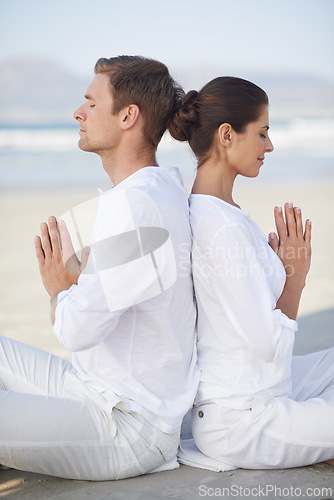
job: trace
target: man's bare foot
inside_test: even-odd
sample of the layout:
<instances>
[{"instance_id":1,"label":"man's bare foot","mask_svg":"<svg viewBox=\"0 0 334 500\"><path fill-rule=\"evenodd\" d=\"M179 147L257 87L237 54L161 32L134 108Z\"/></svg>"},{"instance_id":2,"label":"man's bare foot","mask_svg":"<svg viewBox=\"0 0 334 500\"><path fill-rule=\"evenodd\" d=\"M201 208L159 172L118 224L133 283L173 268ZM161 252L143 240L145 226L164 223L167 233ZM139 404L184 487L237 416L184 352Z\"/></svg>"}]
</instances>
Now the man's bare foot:
<instances>
[{"instance_id":1,"label":"man's bare foot","mask_svg":"<svg viewBox=\"0 0 334 500\"><path fill-rule=\"evenodd\" d=\"M332 460L325 461L323 462L328 464L334 466L334 459L330 459Z\"/></svg>"}]
</instances>

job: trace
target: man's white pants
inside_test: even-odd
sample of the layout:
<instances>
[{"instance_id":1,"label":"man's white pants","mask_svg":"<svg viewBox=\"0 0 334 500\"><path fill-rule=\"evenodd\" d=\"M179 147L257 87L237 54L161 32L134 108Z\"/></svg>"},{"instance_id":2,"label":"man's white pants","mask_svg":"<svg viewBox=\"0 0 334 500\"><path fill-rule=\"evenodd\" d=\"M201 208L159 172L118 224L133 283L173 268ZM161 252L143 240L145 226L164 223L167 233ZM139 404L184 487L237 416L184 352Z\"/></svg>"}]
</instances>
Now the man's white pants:
<instances>
[{"instance_id":1,"label":"man's white pants","mask_svg":"<svg viewBox=\"0 0 334 500\"><path fill-rule=\"evenodd\" d=\"M110 404L96 391L89 387L78 378L71 363L34 347L23 344L4 337L0 337L0 464L19 469L72 479L103 480L118 479L140 475L161 467L168 467L168 462L175 460L179 441L179 433L168 435L153 426L139 414L128 411L124 404L117 405L110 413Z\"/></svg>"},{"instance_id":2,"label":"man's white pants","mask_svg":"<svg viewBox=\"0 0 334 500\"><path fill-rule=\"evenodd\" d=\"M204 454L236 467L257 469L298 467L328 460L334 458L334 348L327 350L293 358L292 367L292 397L276 397L265 407L254 407L248 410L239 410L223 407L213 403L199 406L193 409L192 417L193 434L196 445Z\"/></svg>"}]
</instances>

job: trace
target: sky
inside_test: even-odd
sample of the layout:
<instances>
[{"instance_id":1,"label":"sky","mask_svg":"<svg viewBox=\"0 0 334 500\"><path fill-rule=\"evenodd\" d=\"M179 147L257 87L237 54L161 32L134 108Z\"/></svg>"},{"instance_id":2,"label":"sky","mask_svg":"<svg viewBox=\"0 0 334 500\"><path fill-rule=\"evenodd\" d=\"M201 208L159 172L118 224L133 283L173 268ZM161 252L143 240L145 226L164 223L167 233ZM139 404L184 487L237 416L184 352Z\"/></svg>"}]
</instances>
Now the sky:
<instances>
[{"instance_id":1,"label":"sky","mask_svg":"<svg viewBox=\"0 0 334 500\"><path fill-rule=\"evenodd\" d=\"M0 62L24 56L50 58L80 76L92 74L95 62L100 57L109 57L121 54L138 54L158 59L166 63L174 73L180 69L204 67L213 68L223 74L232 74L245 77L248 72L273 75L292 74L321 77L334 82L334 0L165 0L56 0L0 0Z\"/></svg>"}]
</instances>

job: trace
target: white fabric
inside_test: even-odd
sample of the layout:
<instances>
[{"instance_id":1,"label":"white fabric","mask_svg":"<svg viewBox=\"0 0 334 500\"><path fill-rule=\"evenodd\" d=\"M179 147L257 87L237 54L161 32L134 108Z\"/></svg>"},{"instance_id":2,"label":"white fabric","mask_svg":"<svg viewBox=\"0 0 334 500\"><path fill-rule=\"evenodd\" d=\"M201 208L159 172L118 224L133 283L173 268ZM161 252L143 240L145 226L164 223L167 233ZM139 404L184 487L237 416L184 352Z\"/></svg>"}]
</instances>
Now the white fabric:
<instances>
[{"instance_id":1,"label":"white fabric","mask_svg":"<svg viewBox=\"0 0 334 500\"><path fill-rule=\"evenodd\" d=\"M253 469L262 469L298 467L329 460L334 458L334 432L332 423L334 411L334 347L328 350L292 358L292 392L290 397L284 396L273 398L264 409L241 410L224 407L214 403L198 406L192 410L192 425L195 442L204 454L237 467Z\"/></svg>"},{"instance_id":2,"label":"white fabric","mask_svg":"<svg viewBox=\"0 0 334 500\"><path fill-rule=\"evenodd\" d=\"M174 456L170 461L166 462L166 461L160 466L150 471L149 472L149 473L153 473L167 471L176 469L180 467L179 463L177 459L177 456Z\"/></svg>"},{"instance_id":3,"label":"white fabric","mask_svg":"<svg viewBox=\"0 0 334 500\"><path fill-rule=\"evenodd\" d=\"M179 462L185 465L191 466L208 470L215 472L222 472L232 470L236 468L235 467L223 462L207 456L200 452L195 443L193 439L187 439L181 440L178 454L178 458Z\"/></svg>"},{"instance_id":4,"label":"white fabric","mask_svg":"<svg viewBox=\"0 0 334 500\"><path fill-rule=\"evenodd\" d=\"M247 213L215 197L206 195L190 195L191 222L193 233L193 248L192 255L194 283L198 310L198 360L201 370L201 378L198 393L196 397L196 405L214 401L222 405L234 408L244 409L259 405L263 406L273 397L291 394L290 372L294 335L297 325L296 321L291 320L275 307L285 282L285 272L281 261L269 246L265 237ZM225 366L222 370L222 359Z\"/></svg>"},{"instance_id":5,"label":"white fabric","mask_svg":"<svg viewBox=\"0 0 334 500\"><path fill-rule=\"evenodd\" d=\"M140 415L129 411L124 403L119 403L110 414L108 401L100 394L79 379L71 363L34 347L23 344L4 337L0 337L0 379L5 390L0 390L0 463L9 467L71 479L92 480L109 480L137 476L157 469L162 470L177 468L176 455L180 433L166 434L156 428Z\"/></svg>"},{"instance_id":6,"label":"white fabric","mask_svg":"<svg viewBox=\"0 0 334 500\"><path fill-rule=\"evenodd\" d=\"M334 349L302 357L292 358L292 350L297 323L275 308L285 282L284 269L279 259L269 246L265 237L247 213L212 196L192 195L190 201L193 238L193 269L195 290L198 306L198 362L201 369L201 379L192 418L194 440L199 449L206 455L236 467L257 468L296 467L334 458L334 433L332 422L334 407Z\"/></svg>"},{"instance_id":7,"label":"white fabric","mask_svg":"<svg viewBox=\"0 0 334 500\"><path fill-rule=\"evenodd\" d=\"M187 196L177 168L147 167L138 171L106 193L102 192L87 269L94 269L94 274L84 273L80 276L78 284L59 294L54 331L62 345L73 353L72 362L79 378L102 393L109 402L109 410L120 401L124 401L130 410L138 412L163 431L171 433L179 430L184 415L191 406L195 395L199 376L196 365L194 325L195 317L190 260L191 236L190 232ZM141 228L162 228L168 232L168 240L153 252L141 247L141 255L135 259L139 238L131 239L135 231ZM108 248L94 251L99 242L124 234L130 237L129 243L111 251L111 263L108 269ZM122 262L124 252L129 255L121 265L115 265L115 258Z\"/></svg>"}]
</instances>

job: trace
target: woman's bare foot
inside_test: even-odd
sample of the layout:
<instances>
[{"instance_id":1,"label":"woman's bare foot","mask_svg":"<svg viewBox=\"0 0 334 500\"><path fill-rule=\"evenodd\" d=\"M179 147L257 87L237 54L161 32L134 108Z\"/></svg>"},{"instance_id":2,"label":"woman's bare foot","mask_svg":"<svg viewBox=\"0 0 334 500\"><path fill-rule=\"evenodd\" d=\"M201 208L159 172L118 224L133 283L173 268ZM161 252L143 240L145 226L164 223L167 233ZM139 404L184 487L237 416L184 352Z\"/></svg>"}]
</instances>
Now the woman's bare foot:
<instances>
[{"instance_id":1,"label":"woman's bare foot","mask_svg":"<svg viewBox=\"0 0 334 500\"><path fill-rule=\"evenodd\" d=\"M334 466L334 459L330 459L332 460L325 461L323 462L328 464Z\"/></svg>"}]
</instances>

